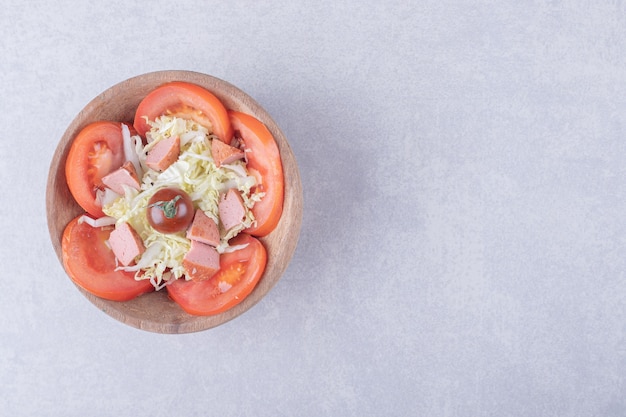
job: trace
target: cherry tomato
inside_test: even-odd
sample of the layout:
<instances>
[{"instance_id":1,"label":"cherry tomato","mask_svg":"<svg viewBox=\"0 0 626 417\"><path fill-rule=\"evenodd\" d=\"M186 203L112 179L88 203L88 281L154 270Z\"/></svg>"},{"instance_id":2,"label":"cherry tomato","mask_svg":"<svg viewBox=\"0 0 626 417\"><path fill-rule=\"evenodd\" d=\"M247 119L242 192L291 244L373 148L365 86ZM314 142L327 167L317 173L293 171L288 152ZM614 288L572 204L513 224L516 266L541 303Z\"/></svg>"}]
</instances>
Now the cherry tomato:
<instances>
[{"instance_id":1,"label":"cherry tomato","mask_svg":"<svg viewBox=\"0 0 626 417\"><path fill-rule=\"evenodd\" d=\"M232 130L226 109L220 100L210 92L202 87L191 83L175 81L167 83L150 92L140 103L136 111L134 122L134 126L137 132L142 136L151 129L145 118L152 121L156 118L163 115L171 115L193 120L206 127L211 127L213 133L226 143L230 144L232 137Z\"/></svg>"},{"instance_id":2,"label":"cherry tomato","mask_svg":"<svg viewBox=\"0 0 626 417\"><path fill-rule=\"evenodd\" d=\"M83 209L96 218L104 216L101 206L96 197L97 189L103 187L101 178L118 168L124 163L123 142L121 124L116 122L100 121L88 125L80 131L74 140L69 150L65 166L66 180L70 191L75 200Z\"/></svg>"},{"instance_id":3,"label":"cherry tomato","mask_svg":"<svg viewBox=\"0 0 626 417\"><path fill-rule=\"evenodd\" d=\"M258 183L255 190L265 193L262 199L253 206L252 211L256 219L257 224L247 229L247 233L261 237L270 233L277 225L282 214L284 194L284 181L282 163L277 145L271 133L263 123L250 115L238 112L229 111L230 120L234 130L243 141L248 161L247 166L250 172L256 175Z\"/></svg>"},{"instance_id":4,"label":"cherry tomato","mask_svg":"<svg viewBox=\"0 0 626 417\"><path fill-rule=\"evenodd\" d=\"M148 222L157 231L163 233L176 233L187 229L193 219L195 213L192 201L188 194L181 190L176 188L163 188L155 193L148 202L147 213Z\"/></svg>"},{"instance_id":5,"label":"cherry tomato","mask_svg":"<svg viewBox=\"0 0 626 417\"><path fill-rule=\"evenodd\" d=\"M243 301L252 291L263 274L267 260L266 249L259 240L242 232L231 241L231 245L247 245L246 247L233 252L222 254L220 258L220 269L210 278L203 281L187 281L183 279L179 279L166 286L169 296L184 310L190 314L197 315L213 315L226 311Z\"/></svg>"},{"instance_id":6,"label":"cherry tomato","mask_svg":"<svg viewBox=\"0 0 626 417\"><path fill-rule=\"evenodd\" d=\"M74 283L92 294L105 299L117 301L126 301L153 290L153 286L149 280L135 280L134 272L116 271L116 266L115 256L106 243L114 227L93 227L84 222L79 222L80 215L67 224L62 239L62 256L63 264L68 274Z\"/></svg>"}]
</instances>

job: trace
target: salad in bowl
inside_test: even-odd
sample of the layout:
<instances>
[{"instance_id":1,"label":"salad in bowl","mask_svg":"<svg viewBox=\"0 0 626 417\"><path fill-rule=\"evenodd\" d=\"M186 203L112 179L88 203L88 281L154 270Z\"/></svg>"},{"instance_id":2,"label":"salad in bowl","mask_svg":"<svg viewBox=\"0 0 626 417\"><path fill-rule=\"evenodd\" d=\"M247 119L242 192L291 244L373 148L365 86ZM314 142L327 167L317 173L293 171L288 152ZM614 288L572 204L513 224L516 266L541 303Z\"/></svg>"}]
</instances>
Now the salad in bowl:
<instances>
[{"instance_id":1,"label":"salad in bowl","mask_svg":"<svg viewBox=\"0 0 626 417\"><path fill-rule=\"evenodd\" d=\"M68 276L89 299L115 318L135 326L156 332L179 333L201 330L220 324L242 313L263 297L282 275L295 249L301 221L302 192L295 158L281 131L265 111L241 90L219 79L203 74L181 71L165 71L140 76L115 86L92 101L68 129L57 150L51 166L47 192L48 220L53 245Z\"/></svg>"}]
</instances>

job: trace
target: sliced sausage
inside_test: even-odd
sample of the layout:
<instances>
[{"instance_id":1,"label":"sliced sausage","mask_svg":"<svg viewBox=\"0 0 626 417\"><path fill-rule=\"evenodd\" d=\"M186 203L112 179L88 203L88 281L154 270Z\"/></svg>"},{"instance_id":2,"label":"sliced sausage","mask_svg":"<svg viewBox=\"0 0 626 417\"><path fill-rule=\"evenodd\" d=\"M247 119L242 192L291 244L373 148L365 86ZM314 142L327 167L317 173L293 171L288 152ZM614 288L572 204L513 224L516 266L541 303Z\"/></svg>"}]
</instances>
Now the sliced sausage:
<instances>
[{"instance_id":1,"label":"sliced sausage","mask_svg":"<svg viewBox=\"0 0 626 417\"><path fill-rule=\"evenodd\" d=\"M207 244L195 240L191 240L191 245L190 249L185 255L183 259L183 266L185 270L185 274L191 279L195 281L203 281L210 278L220 269L220 259L219 254L215 248Z\"/></svg>"},{"instance_id":2,"label":"sliced sausage","mask_svg":"<svg viewBox=\"0 0 626 417\"><path fill-rule=\"evenodd\" d=\"M219 219L226 231L230 230L233 227L238 225L243 221L245 214L245 207L241 196L237 189L232 188L222 195L218 204Z\"/></svg>"},{"instance_id":3,"label":"sliced sausage","mask_svg":"<svg viewBox=\"0 0 626 417\"><path fill-rule=\"evenodd\" d=\"M142 240L138 234L126 221L117 225L115 229L110 233L109 242L111 249L120 263L125 266L130 265L136 257L141 255L146 250Z\"/></svg>"},{"instance_id":4,"label":"sliced sausage","mask_svg":"<svg viewBox=\"0 0 626 417\"><path fill-rule=\"evenodd\" d=\"M238 148L229 145L219 140L212 140L211 149L211 153L217 167L219 167L224 164L228 164L240 159L244 158L244 151Z\"/></svg>"},{"instance_id":5,"label":"sliced sausage","mask_svg":"<svg viewBox=\"0 0 626 417\"><path fill-rule=\"evenodd\" d=\"M163 139L156 144L148 153L146 160L146 165L156 171L161 172L165 170L178 159L180 152L180 140L178 136Z\"/></svg>"},{"instance_id":6,"label":"sliced sausage","mask_svg":"<svg viewBox=\"0 0 626 417\"><path fill-rule=\"evenodd\" d=\"M198 241L215 247L219 245L220 241L220 236L217 224L214 220L206 215L203 210L197 209L191 225L188 229L186 235L188 239Z\"/></svg>"},{"instance_id":7,"label":"sliced sausage","mask_svg":"<svg viewBox=\"0 0 626 417\"><path fill-rule=\"evenodd\" d=\"M103 177L102 181L104 185L116 193L123 195L124 191L123 185L125 185L138 190L140 189L140 182L135 168L132 162L128 161L119 168Z\"/></svg>"}]
</instances>

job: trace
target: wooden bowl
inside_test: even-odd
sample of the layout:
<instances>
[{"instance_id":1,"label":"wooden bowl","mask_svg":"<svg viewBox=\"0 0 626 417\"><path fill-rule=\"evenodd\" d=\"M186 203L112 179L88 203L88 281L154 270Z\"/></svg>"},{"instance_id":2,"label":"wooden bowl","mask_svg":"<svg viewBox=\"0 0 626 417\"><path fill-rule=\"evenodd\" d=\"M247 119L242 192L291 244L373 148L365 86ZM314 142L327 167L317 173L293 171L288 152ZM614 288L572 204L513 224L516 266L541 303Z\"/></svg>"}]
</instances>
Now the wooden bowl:
<instances>
[{"instance_id":1,"label":"wooden bowl","mask_svg":"<svg viewBox=\"0 0 626 417\"><path fill-rule=\"evenodd\" d=\"M84 212L71 196L66 182L64 168L68 151L76 134L89 123L100 120L133 122L135 110L142 98L159 85L171 81L184 81L201 85L219 97L227 108L247 113L254 116L265 124L273 135L278 145L282 160L285 182L283 214L277 228L269 235L260 239L267 249L268 260L264 274L251 294L239 304L226 312L212 316L196 316L187 314L173 301L169 299L165 290L142 295L133 300L125 302L109 301L93 295L77 286L86 298L98 308L112 317L128 325L151 332L175 334L202 331L222 324L242 314L253 306L270 291L283 274L295 250L299 236L302 217L303 198L300 176L294 155L284 135L269 114L246 93L225 81L205 74L186 71L158 71L134 77L113 86L94 98L73 120L62 137L53 156L50 166L46 194L47 220L53 247L62 265L61 239L64 229L70 220Z\"/></svg>"}]
</instances>

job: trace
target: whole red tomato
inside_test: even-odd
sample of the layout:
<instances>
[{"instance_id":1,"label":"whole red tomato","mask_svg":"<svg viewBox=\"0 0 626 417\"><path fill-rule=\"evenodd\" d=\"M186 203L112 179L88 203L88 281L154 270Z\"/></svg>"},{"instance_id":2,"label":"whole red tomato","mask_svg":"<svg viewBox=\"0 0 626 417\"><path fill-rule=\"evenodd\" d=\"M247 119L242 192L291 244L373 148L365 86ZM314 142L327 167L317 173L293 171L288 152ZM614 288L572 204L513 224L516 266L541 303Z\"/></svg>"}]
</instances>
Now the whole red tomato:
<instances>
[{"instance_id":1,"label":"whole red tomato","mask_svg":"<svg viewBox=\"0 0 626 417\"><path fill-rule=\"evenodd\" d=\"M157 231L163 233L176 233L187 229L194 217L194 209L192 201L188 194L181 190L176 188L163 188L155 193L149 201L147 209L147 216L149 224Z\"/></svg>"}]
</instances>

